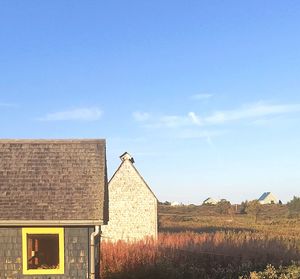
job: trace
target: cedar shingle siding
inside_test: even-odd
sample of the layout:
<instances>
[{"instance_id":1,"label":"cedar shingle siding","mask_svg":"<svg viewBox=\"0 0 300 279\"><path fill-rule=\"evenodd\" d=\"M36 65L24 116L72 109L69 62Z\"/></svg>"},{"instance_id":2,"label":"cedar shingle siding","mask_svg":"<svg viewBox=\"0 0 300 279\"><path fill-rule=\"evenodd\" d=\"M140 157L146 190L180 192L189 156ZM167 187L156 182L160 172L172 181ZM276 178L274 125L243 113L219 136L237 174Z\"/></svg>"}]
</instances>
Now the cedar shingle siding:
<instances>
[{"instance_id":1,"label":"cedar shingle siding","mask_svg":"<svg viewBox=\"0 0 300 279\"><path fill-rule=\"evenodd\" d=\"M0 140L0 221L11 220L80 220L107 221L107 198L105 144L105 140Z\"/></svg>"},{"instance_id":2,"label":"cedar shingle siding","mask_svg":"<svg viewBox=\"0 0 300 279\"><path fill-rule=\"evenodd\" d=\"M85 279L88 272L88 248L89 236L92 230L88 228L65 228L65 245L66 249L65 256L65 275L22 275L22 241L21 234L22 236L21 228L0 228L0 278L3 279L52 279Z\"/></svg>"}]
</instances>

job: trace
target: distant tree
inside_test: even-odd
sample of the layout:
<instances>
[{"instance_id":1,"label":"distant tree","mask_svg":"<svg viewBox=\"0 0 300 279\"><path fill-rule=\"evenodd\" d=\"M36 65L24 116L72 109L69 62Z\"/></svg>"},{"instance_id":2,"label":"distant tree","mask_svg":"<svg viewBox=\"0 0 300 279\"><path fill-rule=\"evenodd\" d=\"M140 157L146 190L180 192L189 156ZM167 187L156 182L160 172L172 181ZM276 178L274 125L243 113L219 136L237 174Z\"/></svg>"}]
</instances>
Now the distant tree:
<instances>
[{"instance_id":1,"label":"distant tree","mask_svg":"<svg viewBox=\"0 0 300 279\"><path fill-rule=\"evenodd\" d=\"M204 203L203 201L202 206L211 206L212 207L216 205L217 204L211 203L204 202L206 203Z\"/></svg>"},{"instance_id":2,"label":"distant tree","mask_svg":"<svg viewBox=\"0 0 300 279\"><path fill-rule=\"evenodd\" d=\"M227 215L231 213L231 203L228 201L224 199L223 199L216 204L216 209L218 213L222 214Z\"/></svg>"},{"instance_id":3,"label":"distant tree","mask_svg":"<svg viewBox=\"0 0 300 279\"><path fill-rule=\"evenodd\" d=\"M194 204L190 204L187 206L192 207L196 207L196 205Z\"/></svg>"},{"instance_id":4,"label":"distant tree","mask_svg":"<svg viewBox=\"0 0 300 279\"><path fill-rule=\"evenodd\" d=\"M281 200L279 200L278 204L281 205L283 204Z\"/></svg>"},{"instance_id":5,"label":"distant tree","mask_svg":"<svg viewBox=\"0 0 300 279\"><path fill-rule=\"evenodd\" d=\"M166 201L162 204L167 205L171 205L171 202L167 201Z\"/></svg>"},{"instance_id":6,"label":"distant tree","mask_svg":"<svg viewBox=\"0 0 300 279\"><path fill-rule=\"evenodd\" d=\"M298 217L300 214L300 197L293 196L295 197L290 201L287 204L289 210L290 216Z\"/></svg>"},{"instance_id":7,"label":"distant tree","mask_svg":"<svg viewBox=\"0 0 300 279\"><path fill-rule=\"evenodd\" d=\"M255 223L257 223L259 215L262 213L263 205L257 200L253 200L248 202L245 211L246 209L246 213L251 215L254 216L255 220Z\"/></svg>"},{"instance_id":8,"label":"distant tree","mask_svg":"<svg viewBox=\"0 0 300 279\"><path fill-rule=\"evenodd\" d=\"M247 200L243 202L242 201L240 208L240 214L246 214L247 213L246 209L248 205L248 201Z\"/></svg>"}]
</instances>

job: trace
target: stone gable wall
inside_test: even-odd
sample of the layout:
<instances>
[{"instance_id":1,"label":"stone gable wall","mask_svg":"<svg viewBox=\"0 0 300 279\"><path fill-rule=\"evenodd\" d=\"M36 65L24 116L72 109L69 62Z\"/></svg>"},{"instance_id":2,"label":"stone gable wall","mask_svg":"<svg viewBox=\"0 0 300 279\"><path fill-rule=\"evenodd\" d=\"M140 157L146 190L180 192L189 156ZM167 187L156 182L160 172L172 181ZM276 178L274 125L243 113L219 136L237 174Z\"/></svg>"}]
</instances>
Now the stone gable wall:
<instances>
[{"instance_id":1,"label":"stone gable wall","mask_svg":"<svg viewBox=\"0 0 300 279\"><path fill-rule=\"evenodd\" d=\"M108 225L101 227L103 239L115 241L119 240L132 241L139 240L148 237L152 237L157 238L157 199L149 189L132 164L129 160L124 160L121 165L110 182L108 187L109 191L109 220Z\"/></svg>"}]
</instances>

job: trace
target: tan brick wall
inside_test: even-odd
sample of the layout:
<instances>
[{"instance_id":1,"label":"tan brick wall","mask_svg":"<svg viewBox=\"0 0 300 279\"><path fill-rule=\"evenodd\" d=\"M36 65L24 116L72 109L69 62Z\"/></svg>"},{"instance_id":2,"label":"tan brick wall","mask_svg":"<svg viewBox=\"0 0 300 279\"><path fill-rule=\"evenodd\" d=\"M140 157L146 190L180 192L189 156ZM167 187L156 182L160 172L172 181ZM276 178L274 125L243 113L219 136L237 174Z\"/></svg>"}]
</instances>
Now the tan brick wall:
<instances>
[{"instance_id":1,"label":"tan brick wall","mask_svg":"<svg viewBox=\"0 0 300 279\"><path fill-rule=\"evenodd\" d=\"M109 220L108 225L101 227L103 239L115 241L118 240L133 241L142 239L148 236L157 238L157 200L151 191L147 186L133 165L130 160L124 160L119 168L109 183Z\"/></svg>"}]
</instances>

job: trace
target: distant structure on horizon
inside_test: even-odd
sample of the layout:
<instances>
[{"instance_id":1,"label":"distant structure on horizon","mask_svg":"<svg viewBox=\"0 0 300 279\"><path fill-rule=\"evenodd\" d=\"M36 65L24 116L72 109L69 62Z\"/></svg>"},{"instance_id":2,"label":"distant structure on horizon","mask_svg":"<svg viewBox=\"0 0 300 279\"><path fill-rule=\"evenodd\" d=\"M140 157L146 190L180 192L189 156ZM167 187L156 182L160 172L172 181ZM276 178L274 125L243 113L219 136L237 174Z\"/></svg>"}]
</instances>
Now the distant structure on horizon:
<instances>
[{"instance_id":1,"label":"distant structure on horizon","mask_svg":"<svg viewBox=\"0 0 300 279\"><path fill-rule=\"evenodd\" d=\"M109 204L109 221L107 225L101 227L102 233L104 240L116 241L121 240L131 242L143 239L143 238L150 237L157 239L157 198L134 166L134 160L129 153L126 152L120 156L122 162L112 177L108 184Z\"/></svg>"},{"instance_id":2,"label":"distant structure on horizon","mask_svg":"<svg viewBox=\"0 0 300 279\"><path fill-rule=\"evenodd\" d=\"M170 205L173 206L179 206L183 204L178 203L180 202L174 201L173 202L172 201Z\"/></svg>"},{"instance_id":3,"label":"distant structure on horizon","mask_svg":"<svg viewBox=\"0 0 300 279\"><path fill-rule=\"evenodd\" d=\"M207 198L207 199L203 201L203 205L216 205L219 201L210 197Z\"/></svg>"},{"instance_id":4,"label":"distant structure on horizon","mask_svg":"<svg viewBox=\"0 0 300 279\"><path fill-rule=\"evenodd\" d=\"M266 192L261 195L261 197L257 200L262 204L278 204L279 202L275 195L273 193L269 192Z\"/></svg>"}]
</instances>

